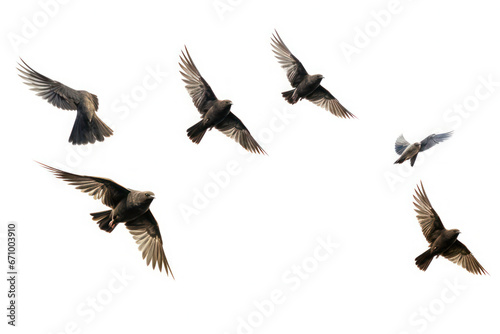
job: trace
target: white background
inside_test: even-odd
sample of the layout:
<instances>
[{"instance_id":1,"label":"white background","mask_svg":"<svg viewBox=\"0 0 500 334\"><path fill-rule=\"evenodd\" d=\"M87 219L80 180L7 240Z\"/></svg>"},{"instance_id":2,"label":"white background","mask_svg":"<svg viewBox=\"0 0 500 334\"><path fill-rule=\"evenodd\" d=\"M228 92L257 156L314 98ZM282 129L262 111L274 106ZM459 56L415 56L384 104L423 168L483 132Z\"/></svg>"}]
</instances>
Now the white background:
<instances>
[{"instance_id":1,"label":"white background","mask_svg":"<svg viewBox=\"0 0 500 334\"><path fill-rule=\"evenodd\" d=\"M497 332L500 292L498 251L499 219L498 111L500 107L500 54L498 8L489 1L401 1L381 26L373 15L394 7L390 1L172 1L72 1L52 7L50 18L37 0L2 3L0 14L2 25L1 81L2 99L2 222L18 221L19 247L18 328L7 326L2 305L2 327L18 333L340 333L446 333ZM70 187L36 164L35 160L75 173L111 178L129 188L154 191L157 197L150 208L158 221L175 280L146 266L130 234L121 225L110 235L99 230L88 213L106 209L100 202ZM178 55L186 44L198 68L220 99L232 99L234 111L270 155L253 157L219 132L209 132L198 147L187 138L185 131L200 118L178 74ZM38 72L76 89L83 89L99 95L99 115L116 131L112 137L89 147L75 147L67 142L76 113L56 109L29 90L17 75L16 64L20 56ZM462 230L460 238L492 276L475 276L443 258L436 259L425 274L416 267L413 260L428 247L413 212L412 195L420 179L446 227ZM279 93L291 88L268 43L274 28L309 72L325 75L323 83L359 120L342 120L306 101L290 106ZM433 132L455 130L454 137L419 157L416 167L395 165L394 141L402 132L410 142L419 141ZM318 240L332 240L339 245L331 254L321 251L321 260L312 257L319 246ZM211 175L224 172L230 163L237 171L216 188ZM145 90L142 84L153 70L164 72L153 89ZM293 265L304 265L310 274L300 279L290 272ZM124 94L139 94L134 107L125 107ZM116 271L132 277L124 286L114 279ZM269 306L270 295L282 291L280 303ZM192 203L209 188L208 203ZM347 57L341 47L357 47L357 53ZM96 297L100 311L93 311L87 302ZM26 35L26 22L34 22L36 31ZM497 84L488 90L481 81L489 78ZM197 212L188 217L180 211L188 206ZM360 31L368 29L371 36L361 42ZM5 249L6 227L2 227L2 255ZM7 303L4 279L1 305ZM255 303L268 305L261 312ZM452 110L461 105L463 115Z\"/></svg>"}]
</instances>

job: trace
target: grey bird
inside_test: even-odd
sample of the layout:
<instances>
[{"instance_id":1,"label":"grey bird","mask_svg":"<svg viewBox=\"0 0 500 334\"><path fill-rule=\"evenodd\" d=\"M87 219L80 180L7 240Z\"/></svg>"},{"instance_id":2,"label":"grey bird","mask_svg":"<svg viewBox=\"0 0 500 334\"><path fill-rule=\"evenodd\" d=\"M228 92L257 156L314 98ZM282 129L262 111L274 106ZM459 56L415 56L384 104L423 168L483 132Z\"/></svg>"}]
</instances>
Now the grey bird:
<instances>
[{"instance_id":1,"label":"grey bird","mask_svg":"<svg viewBox=\"0 0 500 334\"><path fill-rule=\"evenodd\" d=\"M75 90L57 81L55 81L37 72L30 67L21 59L22 63L18 69L21 74L19 76L24 79L26 84L41 97L53 105L64 110L76 110L77 114L69 140L73 145L82 145L98 141L103 142L105 137L109 137L113 134L113 130L106 125L97 115L98 105L98 100L97 96L86 91L82 90Z\"/></svg>"},{"instance_id":2,"label":"grey bird","mask_svg":"<svg viewBox=\"0 0 500 334\"><path fill-rule=\"evenodd\" d=\"M461 232L457 229L446 229L442 223L438 215L431 205L421 181L420 188L417 184L416 195L412 196L415 200L414 204L417 217L423 233L429 245L429 249L415 259L416 264L421 271L426 271L434 257L442 256L466 269L468 271L474 274L488 274L487 272L476 259L464 244L457 240L458 236Z\"/></svg>"},{"instance_id":3,"label":"grey bird","mask_svg":"<svg viewBox=\"0 0 500 334\"><path fill-rule=\"evenodd\" d=\"M138 245L144 259L146 259L147 265L151 264L154 270L157 264L161 272L163 266L167 274L173 275L163 249L163 243L158 224L149 208L155 197L154 193L150 191L138 191L126 188L109 179L97 177L77 175L60 170L41 163L38 163L56 175L56 177L67 182L83 192L87 193L95 199L100 199L103 204L111 208L112 210L91 213L92 219L97 222L100 228L106 232L111 233L119 223L124 223L126 227L132 235Z\"/></svg>"},{"instance_id":4,"label":"grey bird","mask_svg":"<svg viewBox=\"0 0 500 334\"><path fill-rule=\"evenodd\" d=\"M430 135L420 142L416 142L411 144L407 141L402 134L397 138L395 145L395 152L401 156L393 164L401 164L407 160L410 160L411 166L414 166L418 153L422 152L446 140L452 136L453 131L444 133L438 134L434 134Z\"/></svg>"},{"instance_id":5,"label":"grey bird","mask_svg":"<svg viewBox=\"0 0 500 334\"><path fill-rule=\"evenodd\" d=\"M282 92L282 95L289 104L294 104L305 98L315 104L329 111L337 117L346 118L356 118L354 115L341 105L339 101L327 90L319 84L324 78L321 74L309 75L302 64L290 51L284 43L276 30L271 39L272 41L271 45L276 58L280 64L286 71L287 76L290 83L294 89L288 91Z\"/></svg>"},{"instance_id":6,"label":"grey bird","mask_svg":"<svg viewBox=\"0 0 500 334\"><path fill-rule=\"evenodd\" d=\"M199 144L206 132L214 127L227 136L233 139L249 152L256 153L267 154L252 136L241 120L230 111L232 104L231 100L218 100L214 93L209 85L201 75L195 65L186 47L185 54L182 50L181 62L179 64L182 70L180 72L186 85L186 88L201 116L202 120L191 127L187 131L188 136L194 143Z\"/></svg>"}]
</instances>

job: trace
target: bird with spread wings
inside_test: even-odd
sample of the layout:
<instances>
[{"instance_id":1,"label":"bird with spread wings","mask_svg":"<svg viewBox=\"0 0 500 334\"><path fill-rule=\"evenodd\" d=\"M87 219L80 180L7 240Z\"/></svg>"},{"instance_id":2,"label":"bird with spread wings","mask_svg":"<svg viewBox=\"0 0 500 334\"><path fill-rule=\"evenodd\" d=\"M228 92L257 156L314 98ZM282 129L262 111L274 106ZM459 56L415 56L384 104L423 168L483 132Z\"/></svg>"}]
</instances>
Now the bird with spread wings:
<instances>
[{"instance_id":1,"label":"bird with spread wings","mask_svg":"<svg viewBox=\"0 0 500 334\"><path fill-rule=\"evenodd\" d=\"M287 78L294 89L288 91L282 92L282 95L289 104L296 104L299 100L306 99L330 112L334 115L341 118L356 118L354 115L341 105L339 101L326 89L320 84L324 78L321 74L309 75L302 64L290 51L281 38L276 30L272 38L272 46L275 56L282 67L286 70Z\"/></svg>"},{"instance_id":2,"label":"bird with spread wings","mask_svg":"<svg viewBox=\"0 0 500 334\"><path fill-rule=\"evenodd\" d=\"M429 249L420 255L415 259L417 267L423 271L426 271L432 261L435 257L443 256L452 262L463 267L468 271L474 274L488 274L487 272L476 259L465 245L457 239L461 232L456 229L447 230L442 223L440 218L432 206L421 181L420 186L417 185L416 194L413 196L415 200L414 204L417 218L423 233L429 245Z\"/></svg>"},{"instance_id":3,"label":"bird with spread wings","mask_svg":"<svg viewBox=\"0 0 500 334\"><path fill-rule=\"evenodd\" d=\"M200 113L202 120L191 127L187 130L188 136L194 143L199 144L206 132L214 127L227 136L233 139L249 152L256 153L267 154L264 150L251 135L250 132L239 118L230 111L232 103L230 100L218 100L216 96L209 85L201 75L194 63L186 47L182 53L180 66L182 70L180 72L186 85L186 89L191 97L194 104Z\"/></svg>"},{"instance_id":4,"label":"bird with spread wings","mask_svg":"<svg viewBox=\"0 0 500 334\"><path fill-rule=\"evenodd\" d=\"M83 145L100 141L104 141L105 137L109 137L113 134L113 130L106 125L96 114L99 105L97 96L86 91L73 89L57 81L51 79L35 71L21 59L22 63L18 69L20 73L19 76L25 80L25 84L31 87L30 89L53 105L64 110L77 110L77 115L68 141L74 145Z\"/></svg>"},{"instance_id":5,"label":"bird with spread wings","mask_svg":"<svg viewBox=\"0 0 500 334\"><path fill-rule=\"evenodd\" d=\"M158 265L160 272L164 266L167 275L173 275L163 249L163 243L158 224L150 210L149 207L155 197L153 192L147 191L138 191L126 188L109 179L97 177L79 175L66 172L40 163L45 168L52 172L56 177L67 182L83 192L87 193L95 199L101 200L103 204L111 208L112 210L91 213L93 221L94 219L102 230L110 233L114 230L118 223L124 223L126 227L132 235L138 245L143 257L146 261L147 265L152 264L153 270Z\"/></svg>"},{"instance_id":6,"label":"bird with spread wings","mask_svg":"<svg viewBox=\"0 0 500 334\"><path fill-rule=\"evenodd\" d=\"M395 152L401 156L393 164L401 164L409 159L412 167L413 167L416 160L418 154L431 148L437 144L442 142L448 139L453 135L453 131L437 134L432 134L428 136L420 142L416 142L411 144L406 140L402 134L397 138L395 145Z\"/></svg>"}]
</instances>

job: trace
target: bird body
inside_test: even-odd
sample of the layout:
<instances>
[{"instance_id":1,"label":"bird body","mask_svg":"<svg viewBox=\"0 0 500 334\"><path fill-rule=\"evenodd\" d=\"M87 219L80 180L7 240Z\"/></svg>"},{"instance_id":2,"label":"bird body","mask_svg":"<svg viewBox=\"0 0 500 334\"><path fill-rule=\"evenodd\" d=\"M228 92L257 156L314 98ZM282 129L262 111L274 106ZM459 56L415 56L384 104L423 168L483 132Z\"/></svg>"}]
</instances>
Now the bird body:
<instances>
[{"instance_id":1,"label":"bird body","mask_svg":"<svg viewBox=\"0 0 500 334\"><path fill-rule=\"evenodd\" d=\"M216 100L205 114L201 116L203 120L203 125L209 129L211 129L215 126L221 122L229 115L232 103L231 101L227 100Z\"/></svg>"},{"instance_id":2,"label":"bird body","mask_svg":"<svg viewBox=\"0 0 500 334\"><path fill-rule=\"evenodd\" d=\"M112 224L116 225L118 223L126 223L135 219L142 215L149 210L149 207L155 197L153 193L149 191L146 192L133 190L129 189L129 194L118 203L111 211L110 215Z\"/></svg>"},{"instance_id":3,"label":"bird body","mask_svg":"<svg viewBox=\"0 0 500 334\"><path fill-rule=\"evenodd\" d=\"M153 192L149 191L139 191L125 188L109 179L97 177L79 175L66 172L40 163L45 168L54 173L56 177L61 179L67 182L83 192L87 193L96 199L100 199L102 203L111 208L110 210L91 213L92 218L99 225L100 229L110 233L114 230L118 223L124 223L132 235L142 252L143 259L146 259L148 266L151 262L154 270L157 264L161 272L163 266L167 274L172 273L163 249L163 243L158 224L151 212L149 208L155 197Z\"/></svg>"},{"instance_id":4,"label":"bird body","mask_svg":"<svg viewBox=\"0 0 500 334\"><path fill-rule=\"evenodd\" d=\"M417 157L418 153L425 151L439 143L444 141L451 137L454 131L450 131L450 132L438 134L433 134L428 136L420 142L416 142L411 144L406 140L402 134L397 138L395 145L395 152L401 156L393 164L400 164L406 161L406 160L410 160L411 166L413 167Z\"/></svg>"},{"instance_id":5,"label":"bird body","mask_svg":"<svg viewBox=\"0 0 500 334\"><path fill-rule=\"evenodd\" d=\"M35 71L30 67L21 59L24 64L20 64L20 77L24 79L26 84L40 96L56 107L66 110L77 110L77 115L68 141L74 145L80 145L102 141L113 134L113 130L106 125L96 114L99 105L97 96L86 91L82 90L75 90L59 82L50 79Z\"/></svg>"},{"instance_id":6,"label":"bird body","mask_svg":"<svg viewBox=\"0 0 500 334\"><path fill-rule=\"evenodd\" d=\"M436 234L435 240L430 244L430 253L437 257L444 252L450 248L457 239L460 233L460 231L456 229L450 230L444 230L441 232Z\"/></svg>"},{"instance_id":7,"label":"bird body","mask_svg":"<svg viewBox=\"0 0 500 334\"><path fill-rule=\"evenodd\" d=\"M296 88L290 91L284 92L282 94L289 103L294 104L313 93L320 85L321 81L322 81L323 77L322 75L306 75L302 81L296 86Z\"/></svg>"},{"instance_id":8,"label":"bird body","mask_svg":"<svg viewBox=\"0 0 500 334\"><path fill-rule=\"evenodd\" d=\"M403 152L400 157L395 163L402 163L407 160L412 160L411 162L411 166L413 166L415 162L417 156L420 151L421 147L421 143L420 145L419 141L408 146Z\"/></svg>"},{"instance_id":9,"label":"bird body","mask_svg":"<svg viewBox=\"0 0 500 334\"><path fill-rule=\"evenodd\" d=\"M427 270L434 257L442 256L466 269L468 271L474 274L487 274L487 272L476 259L464 244L459 241L458 237L461 232L457 229L446 229L442 223L440 218L432 206L428 198L422 183L416 188L416 195L413 196L415 200L414 204L417 217L423 233L429 245L429 249L417 257L415 261L418 268L423 271Z\"/></svg>"}]
</instances>

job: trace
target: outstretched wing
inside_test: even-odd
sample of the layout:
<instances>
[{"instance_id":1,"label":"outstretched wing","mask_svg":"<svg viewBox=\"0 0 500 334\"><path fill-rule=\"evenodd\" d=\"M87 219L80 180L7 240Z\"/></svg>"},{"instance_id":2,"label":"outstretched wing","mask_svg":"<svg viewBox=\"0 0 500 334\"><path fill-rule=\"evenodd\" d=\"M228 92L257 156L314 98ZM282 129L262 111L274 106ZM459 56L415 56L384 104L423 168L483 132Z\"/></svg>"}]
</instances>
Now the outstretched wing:
<instances>
[{"instance_id":1,"label":"outstretched wing","mask_svg":"<svg viewBox=\"0 0 500 334\"><path fill-rule=\"evenodd\" d=\"M446 140L452 136L453 132L454 131L450 131L450 132L438 134L434 134L430 135L423 140L421 142L421 147L420 151L424 151L436 145L437 144L442 142Z\"/></svg>"},{"instance_id":2,"label":"outstretched wing","mask_svg":"<svg viewBox=\"0 0 500 334\"><path fill-rule=\"evenodd\" d=\"M249 131L241 121L240 119L235 116L231 111L225 119L216 125L216 128L227 136L233 139L237 142L248 151L255 153L267 154L264 150L256 141L252 136Z\"/></svg>"},{"instance_id":3,"label":"outstretched wing","mask_svg":"<svg viewBox=\"0 0 500 334\"><path fill-rule=\"evenodd\" d=\"M216 101L217 99L211 88L201 75L195 65L186 47L185 50L187 52L182 51L181 62L179 64L182 70L180 72L184 78L182 79L186 84L186 88L194 104L200 113L204 114L210 107L206 102L212 101Z\"/></svg>"},{"instance_id":4,"label":"outstretched wing","mask_svg":"<svg viewBox=\"0 0 500 334\"><path fill-rule=\"evenodd\" d=\"M471 273L480 275L488 273L481 265L472 254L464 244L457 240L453 244L449 249L442 254L445 257L452 262L457 264L461 266Z\"/></svg>"},{"instance_id":5,"label":"outstretched wing","mask_svg":"<svg viewBox=\"0 0 500 334\"><path fill-rule=\"evenodd\" d=\"M289 81L293 87L297 87L298 85L304 78L308 74L307 72L301 63L290 51L284 43L276 30L272 37L272 45L275 56L282 67L286 70L287 76Z\"/></svg>"},{"instance_id":6,"label":"outstretched wing","mask_svg":"<svg viewBox=\"0 0 500 334\"><path fill-rule=\"evenodd\" d=\"M432 206L428 198L422 183L421 181L420 188L417 184L416 195L413 196L416 202L412 203L415 205L415 210L417 213L417 218L421 227L423 233L428 242L431 243L435 240L434 231L445 229L438 215Z\"/></svg>"},{"instance_id":7,"label":"outstretched wing","mask_svg":"<svg viewBox=\"0 0 500 334\"><path fill-rule=\"evenodd\" d=\"M171 274L174 278L163 249L163 244L158 224L150 210L147 210L144 214L132 221L125 223L125 225L139 246L139 250L142 251L142 258L147 260L147 265L151 264L154 270L157 264L161 272L164 266L167 275Z\"/></svg>"},{"instance_id":8,"label":"outstretched wing","mask_svg":"<svg viewBox=\"0 0 500 334\"><path fill-rule=\"evenodd\" d=\"M21 74L18 75L25 80L25 84L31 87L30 89L36 92L40 96L56 107L66 110L77 110L77 105L82 98L82 93L67 86L57 81L55 81L37 72L30 67L21 58L22 64L19 63L20 68L18 69ZM95 99L97 100L97 98L94 94Z\"/></svg>"},{"instance_id":9,"label":"outstretched wing","mask_svg":"<svg viewBox=\"0 0 500 334\"><path fill-rule=\"evenodd\" d=\"M340 103L330 92L320 85L316 89L314 92L305 97L306 99L323 108L329 111L333 114L338 117L345 118L356 118L356 116L354 115L341 105Z\"/></svg>"},{"instance_id":10,"label":"outstretched wing","mask_svg":"<svg viewBox=\"0 0 500 334\"><path fill-rule=\"evenodd\" d=\"M401 155L410 144L404 137L402 134L397 138L395 145L395 150L397 154Z\"/></svg>"},{"instance_id":11,"label":"outstretched wing","mask_svg":"<svg viewBox=\"0 0 500 334\"><path fill-rule=\"evenodd\" d=\"M87 193L95 199L99 199L107 206L113 208L123 199L127 197L130 192L129 190L109 179L89 176L83 176L65 172L41 163L38 163L53 173L54 173L56 177L65 181L74 186L78 189L85 193Z\"/></svg>"}]
</instances>

